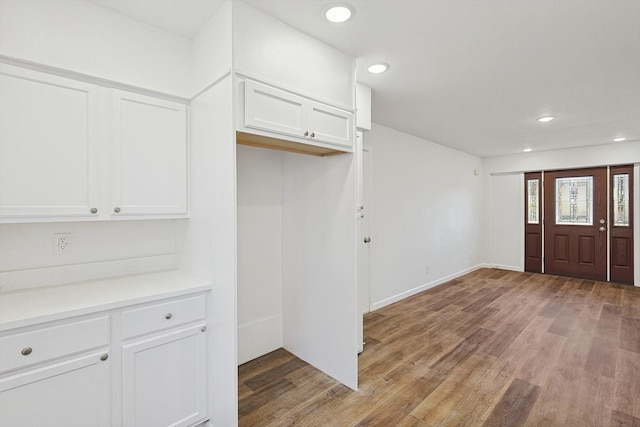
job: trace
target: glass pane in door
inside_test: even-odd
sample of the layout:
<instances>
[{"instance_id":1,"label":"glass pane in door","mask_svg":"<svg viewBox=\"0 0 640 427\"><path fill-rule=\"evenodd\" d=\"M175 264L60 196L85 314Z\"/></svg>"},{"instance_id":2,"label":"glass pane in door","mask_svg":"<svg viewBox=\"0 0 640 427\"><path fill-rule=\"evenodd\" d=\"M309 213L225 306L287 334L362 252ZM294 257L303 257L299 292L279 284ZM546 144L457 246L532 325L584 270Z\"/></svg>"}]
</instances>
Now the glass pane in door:
<instances>
[{"instance_id":1,"label":"glass pane in door","mask_svg":"<svg viewBox=\"0 0 640 427\"><path fill-rule=\"evenodd\" d=\"M528 224L539 224L539 179L529 179L527 182L527 220Z\"/></svg>"},{"instance_id":2,"label":"glass pane in door","mask_svg":"<svg viewBox=\"0 0 640 427\"><path fill-rule=\"evenodd\" d=\"M556 203L556 225L593 225L593 209L592 205L593 197L593 176L583 176L581 177L576 177L556 178L556 189L555 193Z\"/></svg>"},{"instance_id":3,"label":"glass pane in door","mask_svg":"<svg viewBox=\"0 0 640 427\"><path fill-rule=\"evenodd\" d=\"M614 226L629 226L629 174L615 174L613 177L613 223Z\"/></svg>"}]
</instances>

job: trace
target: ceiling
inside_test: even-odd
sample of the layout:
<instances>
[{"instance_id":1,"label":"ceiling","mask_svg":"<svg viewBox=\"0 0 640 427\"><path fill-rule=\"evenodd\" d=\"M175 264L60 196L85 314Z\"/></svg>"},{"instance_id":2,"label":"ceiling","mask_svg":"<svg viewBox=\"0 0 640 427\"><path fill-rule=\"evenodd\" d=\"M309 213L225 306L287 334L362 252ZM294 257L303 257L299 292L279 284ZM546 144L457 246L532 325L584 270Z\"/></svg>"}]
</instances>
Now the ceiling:
<instances>
[{"instance_id":1,"label":"ceiling","mask_svg":"<svg viewBox=\"0 0 640 427\"><path fill-rule=\"evenodd\" d=\"M345 24L331 24L324 20L322 12L330 0L245 0L252 6L355 57L358 80L373 88L373 122L482 157L518 153L525 147L538 151L590 145L611 144L614 137L626 136L628 141L640 140L640 0L345 0L355 8L355 15ZM183 36L192 37L209 16L215 13L223 2L211 0L90 0L95 3ZM385 74L373 75L366 71L367 66L376 61L388 62L392 67ZM554 115L557 119L543 124L535 120L542 115Z\"/></svg>"}]
</instances>

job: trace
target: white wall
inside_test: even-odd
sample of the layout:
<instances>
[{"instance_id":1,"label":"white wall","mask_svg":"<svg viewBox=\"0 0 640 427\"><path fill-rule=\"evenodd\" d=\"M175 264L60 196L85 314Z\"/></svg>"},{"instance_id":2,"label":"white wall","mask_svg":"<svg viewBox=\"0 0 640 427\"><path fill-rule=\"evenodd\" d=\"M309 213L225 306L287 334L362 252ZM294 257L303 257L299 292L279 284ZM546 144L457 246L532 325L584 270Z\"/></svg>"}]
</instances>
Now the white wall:
<instances>
[{"instance_id":1,"label":"white wall","mask_svg":"<svg viewBox=\"0 0 640 427\"><path fill-rule=\"evenodd\" d=\"M160 221L132 221L20 224L0 224L0 290L5 291L52 285L124 275L171 269L177 268L180 249L176 245L182 220L164 220ZM54 254L53 233L71 233L71 251L63 255Z\"/></svg>"},{"instance_id":2,"label":"white wall","mask_svg":"<svg viewBox=\"0 0 640 427\"><path fill-rule=\"evenodd\" d=\"M374 204L370 226L371 242L370 254L371 308L375 309L416 293L475 268L482 262L481 243L483 222L482 163L480 158L375 124L372 130L364 135L364 144L371 147L373 163L373 182Z\"/></svg>"},{"instance_id":3,"label":"white wall","mask_svg":"<svg viewBox=\"0 0 640 427\"><path fill-rule=\"evenodd\" d=\"M238 212L238 364L246 362L283 346L282 329L282 152L251 147L237 146L237 190Z\"/></svg>"},{"instance_id":4,"label":"white wall","mask_svg":"<svg viewBox=\"0 0 640 427\"><path fill-rule=\"evenodd\" d=\"M612 144L541 152L520 153L513 155L491 157L483 159L485 174L491 174L532 171L565 169L618 164L631 164L640 162L640 141Z\"/></svg>"},{"instance_id":5,"label":"white wall","mask_svg":"<svg viewBox=\"0 0 640 427\"><path fill-rule=\"evenodd\" d=\"M524 179L522 174L507 174L503 175L484 177L489 182L485 182L484 193L485 206L491 208L487 213L484 233L487 247L485 258L487 263L498 268L520 271L524 271L524 241L517 236L524 236Z\"/></svg>"},{"instance_id":6,"label":"white wall","mask_svg":"<svg viewBox=\"0 0 640 427\"><path fill-rule=\"evenodd\" d=\"M211 85L227 73L229 73L232 65L232 53L233 49L232 40L232 10L231 2L228 1L223 4L215 15L208 20L198 32L194 38L193 43L193 89L194 95L199 93Z\"/></svg>"},{"instance_id":7,"label":"white wall","mask_svg":"<svg viewBox=\"0 0 640 427\"><path fill-rule=\"evenodd\" d=\"M522 172L533 171L565 169L622 164L635 164L635 180L639 183L640 163L640 141L542 152L525 153L507 156L492 157L483 159L484 179L484 192L490 196L484 199L486 256L484 262L490 265L504 266L520 270L524 270L524 233L523 229L524 207L524 194ZM636 226L634 232L635 284L640 286L640 227ZM634 192L635 207L634 214L635 225L640 223L640 185L634 185Z\"/></svg>"},{"instance_id":8,"label":"white wall","mask_svg":"<svg viewBox=\"0 0 640 427\"><path fill-rule=\"evenodd\" d=\"M347 55L255 9L243 2L234 2L234 57L236 72L243 74L291 89L298 93L324 100L342 107L353 108L355 93L355 60Z\"/></svg>"},{"instance_id":9,"label":"white wall","mask_svg":"<svg viewBox=\"0 0 640 427\"><path fill-rule=\"evenodd\" d=\"M39 1L3 0L0 4L0 55L33 62L179 96L188 97L192 95L192 50L191 41L97 6L89 2L69 0Z\"/></svg>"}]
</instances>

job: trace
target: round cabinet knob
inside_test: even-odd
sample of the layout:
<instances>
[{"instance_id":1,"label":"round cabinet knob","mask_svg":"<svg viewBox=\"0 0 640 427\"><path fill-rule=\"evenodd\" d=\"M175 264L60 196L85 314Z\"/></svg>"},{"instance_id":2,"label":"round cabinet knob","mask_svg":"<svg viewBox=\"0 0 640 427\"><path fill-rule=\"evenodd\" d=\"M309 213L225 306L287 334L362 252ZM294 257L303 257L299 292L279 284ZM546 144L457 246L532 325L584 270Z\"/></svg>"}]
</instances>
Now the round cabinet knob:
<instances>
[{"instance_id":1,"label":"round cabinet knob","mask_svg":"<svg viewBox=\"0 0 640 427\"><path fill-rule=\"evenodd\" d=\"M313 131L310 136L313 138L315 137L315 133Z\"/></svg>"},{"instance_id":2,"label":"round cabinet knob","mask_svg":"<svg viewBox=\"0 0 640 427\"><path fill-rule=\"evenodd\" d=\"M208 329L206 328L208 327L204 326L201 328L201 332L204 332Z\"/></svg>"},{"instance_id":3,"label":"round cabinet knob","mask_svg":"<svg viewBox=\"0 0 640 427\"><path fill-rule=\"evenodd\" d=\"M115 213L120 213L121 209L120 207L115 207L114 210Z\"/></svg>"},{"instance_id":4,"label":"round cabinet knob","mask_svg":"<svg viewBox=\"0 0 640 427\"><path fill-rule=\"evenodd\" d=\"M25 347L21 352L21 353L23 356L27 356L31 354L32 352L32 348L30 347Z\"/></svg>"},{"instance_id":5,"label":"round cabinet knob","mask_svg":"<svg viewBox=\"0 0 640 427\"><path fill-rule=\"evenodd\" d=\"M100 358L101 361L106 361L109 357L109 355L105 353L106 354L101 355Z\"/></svg>"},{"instance_id":6,"label":"round cabinet knob","mask_svg":"<svg viewBox=\"0 0 640 427\"><path fill-rule=\"evenodd\" d=\"M364 243L368 243L372 240L368 237L365 237L364 239Z\"/></svg>"},{"instance_id":7,"label":"round cabinet knob","mask_svg":"<svg viewBox=\"0 0 640 427\"><path fill-rule=\"evenodd\" d=\"M170 319L173 317L172 313L168 313L165 315L165 319L169 320Z\"/></svg>"},{"instance_id":8,"label":"round cabinet knob","mask_svg":"<svg viewBox=\"0 0 640 427\"><path fill-rule=\"evenodd\" d=\"M305 137L309 136L309 132L307 131L305 131L304 134Z\"/></svg>"},{"instance_id":9,"label":"round cabinet knob","mask_svg":"<svg viewBox=\"0 0 640 427\"><path fill-rule=\"evenodd\" d=\"M93 207L95 208L91 208L90 211L92 214L96 214L98 212L97 208Z\"/></svg>"}]
</instances>

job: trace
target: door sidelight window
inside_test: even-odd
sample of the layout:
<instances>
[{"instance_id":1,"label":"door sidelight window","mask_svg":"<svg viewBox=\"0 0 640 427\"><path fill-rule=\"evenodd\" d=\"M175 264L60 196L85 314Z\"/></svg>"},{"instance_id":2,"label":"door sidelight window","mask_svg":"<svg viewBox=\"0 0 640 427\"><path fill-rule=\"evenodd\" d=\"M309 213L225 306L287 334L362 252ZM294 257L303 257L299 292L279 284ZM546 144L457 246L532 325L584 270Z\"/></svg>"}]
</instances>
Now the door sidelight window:
<instances>
[{"instance_id":1,"label":"door sidelight window","mask_svg":"<svg viewBox=\"0 0 640 427\"><path fill-rule=\"evenodd\" d=\"M528 179L527 182L527 224L539 224L539 179Z\"/></svg>"},{"instance_id":2,"label":"door sidelight window","mask_svg":"<svg viewBox=\"0 0 640 427\"><path fill-rule=\"evenodd\" d=\"M613 190L612 194L613 198L613 226L623 226L627 227L630 225L629 218L630 218L629 211L629 174L615 174L613 177Z\"/></svg>"}]
</instances>

